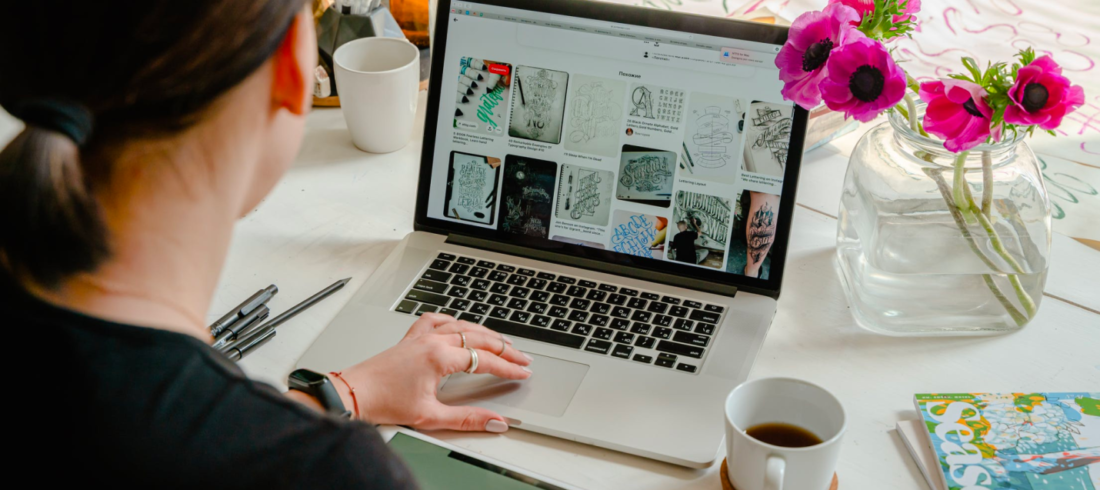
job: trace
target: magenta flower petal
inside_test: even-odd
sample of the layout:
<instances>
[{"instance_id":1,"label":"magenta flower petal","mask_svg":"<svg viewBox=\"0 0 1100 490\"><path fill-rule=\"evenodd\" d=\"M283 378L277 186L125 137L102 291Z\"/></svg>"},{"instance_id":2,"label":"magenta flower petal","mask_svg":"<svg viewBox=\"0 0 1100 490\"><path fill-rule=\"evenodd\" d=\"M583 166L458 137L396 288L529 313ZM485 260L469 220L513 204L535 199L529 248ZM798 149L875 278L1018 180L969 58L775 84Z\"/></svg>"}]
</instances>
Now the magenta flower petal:
<instances>
[{"instance_id":1,"label":"magenta flower petal","mask_svg":"<svg viewBox=\"0 0 1100 490\"><path fill-rule=\"evenodd\" d=\"M1084 104L1084 92L1082 87L1073 84L1061 74L1062 68L1048 56L1043 56L1018 70L1016 82L1007 92L1012 103L1006 107L1004 118L1007 123L1027 126L1036 125L1045 130L1052 130L1059 127L1064 116L1080 107Z\"/></svg>"},{"instance_id":2,"label":"magenta flower petal","mask_svg":"<svg viewBox=\"0 0 1100 490\"><path fill-rule=\"evenodd\" d=\"M854 22L857 26L864 16L870 13L874 12L875 6L873 0L829 0L828 5L838 4L845 5L852 8L859 14L859 18Z\"/></svg>"},{"instance_id":3,"label":"magenta flower petal","mask_svg":"<svg viewBox=\"0 0 1100 490\"><path fill-rule=\"evenodd\" d=\"M921 8L921 0L909 0L904 7L900 9L901 15L895 15L893 19L895 23L903 22L911 19L916 22L915 14L919 12Z\"/></svg>"},{"instance_id":4,"label":"magenta flower petal","mask_svg":"<svg viewBox=\"0 0 1100 490\"><path fill-rule=\"evenodd\" d=\"M953 79L945 79L920 84L919 97L928 104L924 118L924 129L929 133L943 138L945 148L956 153L968 150L986 141L991 133L992 110L985 101L987 93L982 87L972 82Z\"/></svg>"},{"instance_id":5,"label":"magenta flower petal","mask_svg":"<svg viewBox=\"0 0 1100 490\"><path fill-rule=\"evenodd\" d=\"M906 86L905 72L898 68L883 45L879 42L865 37L857 37L838 49L834 50L827 63L827 76L822 80L820 88L823 100L829 108L864 122L869 121L896 104L904 97Z\"/></svg>"},{"instance_id":6,"label":"magenta flower petal","mask_svg":"<svg viewBox=\"0 0 1100 490\"><path fill-rule=\"evenodd\" d=\"M858 22L859 16L851 7L837 4L827 6L824 10L807 12L801 15L792 23L787 40L777 56L775 63L780 72L780 79L785 83L782 92L785 99L793 101L807 109L815 107L821 100L819 85L827 72L827 61L834 50L848 43L851 39L864 36L851 26L852 21Z\"/></svg>"}]
</instances>

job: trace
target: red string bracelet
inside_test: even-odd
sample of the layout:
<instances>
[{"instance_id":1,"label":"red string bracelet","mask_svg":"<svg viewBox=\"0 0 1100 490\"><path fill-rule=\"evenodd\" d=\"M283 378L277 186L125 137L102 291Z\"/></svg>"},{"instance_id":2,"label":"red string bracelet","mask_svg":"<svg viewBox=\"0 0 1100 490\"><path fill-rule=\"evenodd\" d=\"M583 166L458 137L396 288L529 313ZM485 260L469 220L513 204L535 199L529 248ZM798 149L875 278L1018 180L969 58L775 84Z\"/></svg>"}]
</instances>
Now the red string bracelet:
<instances>
[{"instance_id":1,"label":"red string bracelet","mask_svg":"<svg viewBox=\"0 0 1100 490\"><path fill-rule=\"evenodd\" d=\"M358 418L360 417L359 409L357 399L354 388L342 377L342 373L338 372L330 372L329 374L335 377L344 383L348 389L353 402L353 406L355 417Z\"/></svg>"}]
</instances>

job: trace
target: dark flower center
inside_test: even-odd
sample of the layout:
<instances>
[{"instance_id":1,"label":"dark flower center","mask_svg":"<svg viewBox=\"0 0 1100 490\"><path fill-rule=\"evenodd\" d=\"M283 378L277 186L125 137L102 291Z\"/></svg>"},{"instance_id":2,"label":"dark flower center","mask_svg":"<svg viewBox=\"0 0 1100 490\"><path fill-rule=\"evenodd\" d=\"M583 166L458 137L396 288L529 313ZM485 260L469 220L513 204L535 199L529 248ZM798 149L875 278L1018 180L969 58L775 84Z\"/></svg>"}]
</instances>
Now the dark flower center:
<instances>
[{"instance_id":1,"label":"dark flower center","mask_svg":"<svg viewBox=\"0 0 1100 490\"><path fill-rule=\"evenodd\" d=\"M962 104L963 108L970 114L975 117L984 118L984 115L979 111L973 98L969 98L966 102Z\"/></svg>"},{"instance_id":2,"label":"dark flower center","mask_svg":"<svg viewBox=\"0 0 1100 490\"><path fill-rule=\"evenodd\" d=\"M1024 108L1029 112L1034 113L1044 108L1048 100L1049 93L1046 87L1037 82L1032 82L1025 85L1023 96L1021 102Z\"/></svg>"},{"instance_id":3,"label":"dark flower center","mask_svg":"<svg viewBox=\"0 0 1100 490\"><path fill-rule=\"evenodd\" d=\"M809 72L815 70L824 64L827 60L834 45L831 39L827 38L813 44L804 52L802 62L802 67L804 71Z\"/></svg>"},{"instance_id":4,"label":"dark flower center","mask_svg":"<svg viewBox=\"0 0 1100 490\"><path fill-rule=\"evenodd\" d=\"M849 82L849 88L854 97L864 102L871 102L877 99L883 91L885 78L881 71L876 67L869 65L862 65L851 76Z\"/></svg>"}]
</instances>

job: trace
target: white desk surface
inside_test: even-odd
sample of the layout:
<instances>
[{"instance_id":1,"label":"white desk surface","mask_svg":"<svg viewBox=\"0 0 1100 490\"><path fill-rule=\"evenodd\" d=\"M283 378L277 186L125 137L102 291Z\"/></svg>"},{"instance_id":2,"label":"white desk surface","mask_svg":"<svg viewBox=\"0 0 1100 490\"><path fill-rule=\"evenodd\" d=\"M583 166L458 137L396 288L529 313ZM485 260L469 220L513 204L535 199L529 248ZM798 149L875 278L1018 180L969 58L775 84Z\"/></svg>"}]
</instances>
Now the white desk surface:
<instances>
[{"instance_id":1,"label":"white desk surface","mask_svg":"<svg viewBox=\"0 0 1100 490\"><path fill-rule=\"evenodd\" d=\"M833 267L837 205L846 160L832 145L805 155L783 291L775 320L750 377L789 376L807 379L827 387L841 397L850 417L838 471L841 489L926 489L925 483L893 429L897 420L916 418L911 399L916 392L1099 390L1100 382L1100 253L1059 234L1054 240L1051 272L1038 317L1019 333L996 337L966 338L892 338L866 332L854 324ZM240 221L210 314L211 320L261 287L277 282L281 292L271 301L272 311L280 311L338 279L353 276L349 286L280 328L278 337L241 363L250 375L280 386L303 352L405 234L411 233L425 98L422 92L416 135L405 149L386 155L370 155L353 148L340 109L317 109L309 116L304 146L292 170L258 209ZM693 470L519 430L500 435L447 433L433 434L456 444L590 490L607 489L720 489L717 463L707 470ZM0 142L14 134L17 125L0 116Z\"/></svg>"}]
</instances>

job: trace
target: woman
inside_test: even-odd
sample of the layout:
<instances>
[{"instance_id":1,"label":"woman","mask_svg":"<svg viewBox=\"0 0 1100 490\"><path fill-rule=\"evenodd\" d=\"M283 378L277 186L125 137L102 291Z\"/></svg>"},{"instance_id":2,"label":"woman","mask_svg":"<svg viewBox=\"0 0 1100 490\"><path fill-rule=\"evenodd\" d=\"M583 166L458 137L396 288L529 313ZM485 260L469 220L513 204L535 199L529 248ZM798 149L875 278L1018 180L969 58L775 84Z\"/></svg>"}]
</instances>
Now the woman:
<instances>
[{"instance_id":1,"label":"woman","mask_svg":"<svg viewBox=\"0 0 1100 490\"><path fill-rule=\"evenodd\" d=\"M310 79L317 51L311 17L303 0L146 0L107 7L98 2L17 2L0 21L0 105L27 125L0 153L0 306L20 349L37 352L22 381L41 396L26 398L32 432L17 442L22 453L65 468L40 475L47 480L101 481L124 487L336 487L411 488L411 478L368 424L321 414L319 401L295 390L282 395L270 386L254 383L207 345L212 341L203 321L227 251L235 219L253 210L286 170L297 152L310 102ZM396 347L331 377L344 406L365 421L421 428L503 432L507 427L502 416L481 408L443 406L435 396L441 376L469 369L474 353L461 346L478 349L478 371L510 379L527 379L530 358L506 345L498 333L442 315L424 315Z\"/></svg>"}]
</instances>

